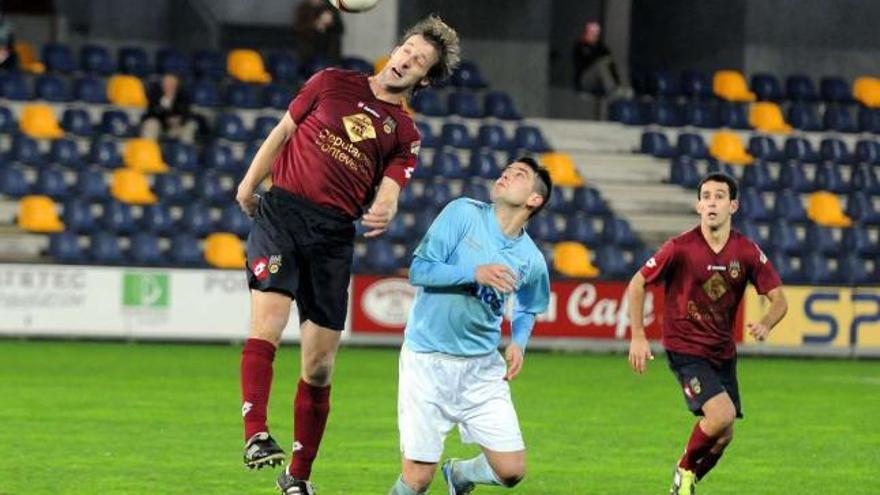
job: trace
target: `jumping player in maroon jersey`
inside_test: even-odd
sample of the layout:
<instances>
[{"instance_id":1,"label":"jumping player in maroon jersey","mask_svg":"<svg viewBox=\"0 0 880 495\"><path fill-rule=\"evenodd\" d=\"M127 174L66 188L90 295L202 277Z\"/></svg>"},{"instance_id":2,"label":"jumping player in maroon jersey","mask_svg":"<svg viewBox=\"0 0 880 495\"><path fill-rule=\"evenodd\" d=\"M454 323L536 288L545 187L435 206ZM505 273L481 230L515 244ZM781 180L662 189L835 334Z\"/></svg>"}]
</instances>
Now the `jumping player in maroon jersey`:
<instances>
[{"instance_id":1,"label":"jumping player in maroon jersey","mask_svg":"<svg viewBox=\"0 0 880 495\"><path fill-rule=\"evenodd\" d=\"M237 191L236 201L255 220L247 242L247 277L251 292L251 328L241 356L242 411L245 427L244 463L250 468L282 464L285 454L268 432L266 413L273 373L272 364L283 330L287 323L292 301L296 300L300 318L301 375L294 403L294 443L291 462L278 479L278 488L286 495L315 493L309 480L329 412L330 383L334 360L345 322L355 231L354 221L360 218L370 238L382 234L396 213L399 193L413 173L421 141L417 128L401 104L417 89L445 80L459 61L458 33L433 15L410 28L393 51L385 68L375 76L330 68L313 74L290 104L289 109L258 150ZM273 187L260 198L257 187L271 171Z\"/></svg>"},{"instance_id":2,"label":"jumping player in maroon jersey","mask_svg":"<svg viewBox=\"0 0 880 495\"><path fill-rule=\"evenodd\" d=\"M736 180L724 174L710 174L700 181L696 209L701 218L700 225L666 242L632 279L628 287L629 311L632 332L628 362L637 373L645 373L648 360L653 359L644 331L643 316L646 285L657 282L665 283L665 307L662 326L662 343L667 352L669 365L682 387L687 405L694 414L702 417L694 427L685 451L675 469L671 495L692 495L696 482L705 476L718 461L727 445L732 441L734 419L742 417L736 370L736 349L734 339L735 317L747 283L751 282L771 303L761 321L747 323L748 332L758 340L763 340L786 313L787 307L779 276L760 248L752 241L731 227L731 217L738 207Z\"/></svg>"}]
</instances>

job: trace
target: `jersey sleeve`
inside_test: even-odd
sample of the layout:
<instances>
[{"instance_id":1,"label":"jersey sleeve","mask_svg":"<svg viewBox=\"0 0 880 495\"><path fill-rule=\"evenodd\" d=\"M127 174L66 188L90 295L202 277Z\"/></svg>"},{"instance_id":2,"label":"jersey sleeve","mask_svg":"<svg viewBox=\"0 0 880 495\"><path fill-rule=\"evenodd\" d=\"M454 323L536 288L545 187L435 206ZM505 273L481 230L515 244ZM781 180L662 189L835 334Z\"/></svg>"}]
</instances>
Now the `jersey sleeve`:
<instances>
[{"instance_id":1,"label":"jersey sleeve","mask_svg":"<svg viewBox=\"0 0 880 495\"><path fill-rule=\"evenodd\" d=\"M539 314L546 311L549 303L550 286L549 275L543 256L539 256L540 261L535 263L529 278L520 288L516 293L514 309L514 313L524 313Z\"/></svg>"},{"instance_id":2,"label":"jersey sleeve","mask_svg":"<svg viewBox=\"0 0 880 495\"><path fill-rule=\"evenodd\" d=\"M314 74L303 86L288 106L288 111L295 124L299 125L302 120L312 111L318 100L318 96L324 87L327 77L325 69Z\"/></svg>"},{"instance_id":3,"label":"jersey sleeve","mask_svg":"<svg viewBox=\"0 0 880 495\"><path fill-rule=\"evenodd\" d=\"M750 280L759 294L764 295L781 285L781 280L777 272L770 261L760 248L754 243L750 241L751 249L750 259L752 268L750 275Z\"/></svg>"},{"instance_id":4,"label":"jersey sleeve","mask_svg":"<svg viewBox=\"0 0 880 495\"><path fill-rule=\"evenodd\" d=\"M645 279L647 284L651 284L661 280L676 263L676 245L673 240L669 240L661 246L659 250L650 258L648 259L640 270L640 272Z\"/></svg>"},{"instance_id":5,"label":"jersey sleeve","mask_svg":"<svg viewBox=\"0 0 880 495\"><path fill-rule=\"evenodd\" d=\"M460 199L448 204L441 212L432 224L414 252L413 259L409 272L409 280L413 285L427 287L460 285L474 282L475 266L449 263L449 259L466 232L467 226L467 220L474 210L468 206L468 200Z\"/></svg>"},{"instance_id":6,"label":"jersey sleeve","mask_svg":"<svg viewBox=\"0 0 880 495\"><path fill-rule=\"evenodd\" d=\"M398 141L399 145L390 155L387 159L387 164L384 171L384 176L394 180L403 188L411 177L415 168L420 149L420 134L414 122L408 118L408 124L401 125L400 128Z\"/></svg>"}]
</instances>

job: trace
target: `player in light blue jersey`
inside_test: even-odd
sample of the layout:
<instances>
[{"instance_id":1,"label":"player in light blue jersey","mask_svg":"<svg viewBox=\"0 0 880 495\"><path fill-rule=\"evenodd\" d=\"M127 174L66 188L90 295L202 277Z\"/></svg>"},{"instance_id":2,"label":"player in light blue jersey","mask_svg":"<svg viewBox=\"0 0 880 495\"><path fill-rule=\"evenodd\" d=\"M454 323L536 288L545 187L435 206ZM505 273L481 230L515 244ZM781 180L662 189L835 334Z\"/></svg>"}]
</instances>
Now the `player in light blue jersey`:
<instances>
[{"instance_id":1,"label":"player in light blue jersey","mask_svg":"<svg viewBox=\"0 0 880 495\"><path fill-rule=\"evenodd\" d=\"M524 353L537 315L545 311L549 300L549 276L543 255L523 228L530 217L538 213L549 199L553 188L548 171L531 158L519 158L508 166L492 188L493 205L462 197L448 204L436 219L415 251L408 279L418 290L408 321L400 357L398 411L403 473L391 490L390 495L414 495L427 492L441 458L445 436L457 424L464 442L479 444L483 453L471 460L447 460L442 467L450 495L469 494L477 484L513 487L525 475L525 447L507 383L521 371ZM498 351L504 309L509 297L513 296L512 339L503 359Z\"/></svg>"}]
</instances>

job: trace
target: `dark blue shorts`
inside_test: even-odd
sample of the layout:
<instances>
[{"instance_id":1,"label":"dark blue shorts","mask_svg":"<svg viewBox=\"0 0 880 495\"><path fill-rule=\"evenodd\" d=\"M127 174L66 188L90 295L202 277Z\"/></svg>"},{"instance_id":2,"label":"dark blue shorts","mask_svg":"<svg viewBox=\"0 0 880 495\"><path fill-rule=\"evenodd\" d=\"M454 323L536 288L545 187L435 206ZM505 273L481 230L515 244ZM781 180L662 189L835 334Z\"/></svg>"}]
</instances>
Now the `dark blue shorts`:
<instances>
[{"instance_id":1,"label":"dark blue shorts","mask_svg":"<svg viewBox=\"0 0 880 495\"><path fill-rule=\"evenodd\" d=\"M737 418L743 418L736 372L736 357L723 361L717 365L702 357L678 353L666 350L669 367L676 376L681 386L687 406L695 415L703 415L702 407L711 398L721 393L727 393L735 406Z\"/></svg>"},{"instance_id":2,"label":"dark blue shorts","mask_svg":"<svg viewBox=\"0 0 880 495\"><path fill-rule=\"evenodd\" d=\"M320 326L339 331L344 329L348 305L348 289L350 284L355 228L352 220L341 213L315 204L278 188L273 188L261 198L252 229L247 240L247 275L249 287L254 290L279 292L288 295L296 301L301 323L308 320Z\"/></svg>"}]
</instances>

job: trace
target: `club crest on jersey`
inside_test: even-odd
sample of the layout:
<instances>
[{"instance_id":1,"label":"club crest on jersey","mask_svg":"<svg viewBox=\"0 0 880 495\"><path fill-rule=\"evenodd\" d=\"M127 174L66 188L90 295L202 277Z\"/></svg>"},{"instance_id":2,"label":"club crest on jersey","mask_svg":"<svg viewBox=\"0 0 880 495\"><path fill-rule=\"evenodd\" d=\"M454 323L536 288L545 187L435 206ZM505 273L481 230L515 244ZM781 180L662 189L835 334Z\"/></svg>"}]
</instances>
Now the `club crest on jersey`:
<instances>
[{"instance_id":1,"label":"club crest on jersey","mask_svg":"<svg viewBox=\"0 0 880 495\"><path fill-rule=\"evenodd\" d=\"M728 289L727 285L723 277L719 273L715 272L702 286L704 291L713 302L718 300L725 295Z\"/></svg>"},{"instance_id":2,"label":"club crest on jersey","mask_svg":"<svg viewBox=\"0 0 880 495\"><path fill-rule=\"evenodd\" d=\"M358 113L352 115L346 116L342 118L343 124L350 141L354 143L370 139L376 139L376 132L369 116L363 113Z\"/></svg>"},{"instance_id":3,"label":"club crest on jersey","mask_svg":"<svg viewBox=\"0 0 880 495\"><path fill-rule=\"evenodd\" d=\"M741 273L741 268L740 264L736 259L730 262L728 269L730 275L732 279L737 279Z\"/></svg>"},{"instance_id":4,"label":"club crest on jersey","mask_svg":"<svg viewBox=\"0 0 880 495\"><path fill-rule=\"evenodd\" d=\"M383 122L383 131L387 134L392 134L396 129L397 123L392 117L388 116Z\"/></svg>"},{"instance_id":5,"label":"club crest on jersey","mask_svg":"<svg viewBox=\"0 0 880 495\"><path fill-rule=\"evenodd\" d=\"M268 272L271 274L276 274L279 270L281 266L281 262L282 256L280 255L271 255L268 260Z\"/></svg>"}]
</instances>

